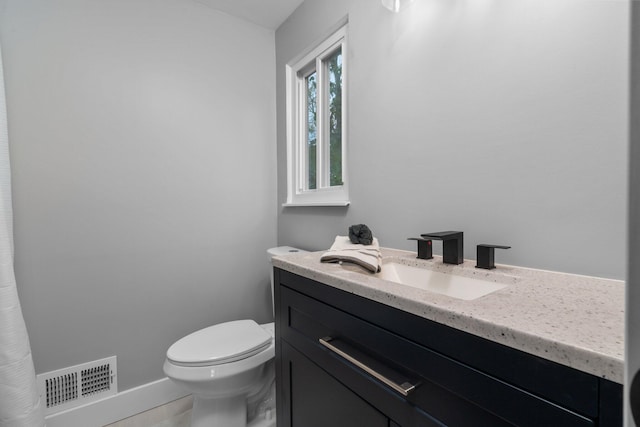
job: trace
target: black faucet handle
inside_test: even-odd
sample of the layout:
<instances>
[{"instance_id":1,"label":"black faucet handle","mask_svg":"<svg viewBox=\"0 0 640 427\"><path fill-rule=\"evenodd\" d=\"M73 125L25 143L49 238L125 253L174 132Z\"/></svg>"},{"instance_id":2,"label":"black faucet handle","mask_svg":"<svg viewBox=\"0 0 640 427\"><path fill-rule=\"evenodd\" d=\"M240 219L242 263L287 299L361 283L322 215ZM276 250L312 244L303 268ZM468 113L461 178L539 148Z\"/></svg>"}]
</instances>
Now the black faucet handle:
<instances>
[{"instance_id":1,"label":"black faucet handle","mask_svg":"<svg viewBox=\"0 0 640 427\"><path fill-rule=\"evenodd\" d=\"M477 244L477 263L476 268L491 269L495 269L495 249L510 249L510 246L487 244Z\"/></svg>"},{"instance_id":2,"label":"black faucet handle","mask_svg":"<svg viewBox=\"0 0 640 427\"><path fill-rule=\"evenodd\" d=\"M425 259L425 260L433 258L432 253L432 240L420 237L421 238L409 238L406 240L416 240L418 248L417 251L417 258L421 259Z\"/></svg>"}]
</instances>

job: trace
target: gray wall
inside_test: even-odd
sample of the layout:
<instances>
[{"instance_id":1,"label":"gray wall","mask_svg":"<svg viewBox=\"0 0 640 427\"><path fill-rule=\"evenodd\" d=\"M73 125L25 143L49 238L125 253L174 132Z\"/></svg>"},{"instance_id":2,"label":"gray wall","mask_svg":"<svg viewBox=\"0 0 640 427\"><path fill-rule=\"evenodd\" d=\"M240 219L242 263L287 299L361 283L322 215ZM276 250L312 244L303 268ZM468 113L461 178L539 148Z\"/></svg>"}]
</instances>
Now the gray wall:
<instances>
[{"instance_id":1,"label":"gray wall","mask_svg":"<svg viewBox=\"0 0 640 427\"><path fill-rule=\"evenodd\" d=\"M513 249L496 254L499 263L615 278L625 277L625 257L627 174L628 6L625 2L584 0L445 0L414 1L407 10L394 15L372 0L307 0L276 32L278 123L278 203L286 201L284 65L320 37L345 15L349 15L349 174L352 204L347 208L280 208L278 219L278 242L318 250L328 248L337 234L345 234L350 224L367 223L385 246L414 250L414 244L404 239L428 231L457 230L465 231L465 258L475 259L475 245L482 242L513 245Z\"/></svg>"},{"instance_id":2,"label":"gray wall","mask_svg":"<svg viewBox=\"0 0 640 427\"><path fill-rule=\"evenodd\" d=\"M276 243L275 69L274 33L187 0L1 0L0 32L5 68L13 181L17 281L38 373L117 354L121 390L163 377L162 366L167 347L190 331L222 321L240 318L271 320L266 248Z\"/></svg>"}]
</instances>

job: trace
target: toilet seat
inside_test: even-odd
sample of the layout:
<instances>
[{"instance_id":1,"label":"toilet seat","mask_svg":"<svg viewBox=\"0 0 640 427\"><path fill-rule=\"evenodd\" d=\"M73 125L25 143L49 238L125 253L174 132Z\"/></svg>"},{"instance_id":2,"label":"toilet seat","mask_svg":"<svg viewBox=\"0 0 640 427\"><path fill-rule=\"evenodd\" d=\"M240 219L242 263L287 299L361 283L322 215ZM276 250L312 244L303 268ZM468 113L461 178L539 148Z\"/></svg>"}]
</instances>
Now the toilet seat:
<instances>
[{"instance_id":1,"label":"toilet seat","mask_svg":"<svg viewBox=\"0 0 640 427\"><path fill-rule=\"evenodd\" d=\"M191 367L215 366L243 360L262 352L272 344L273 336L253 320L238 320L214 325L192 333L179 340L170 347L167 352L167 358L173 365Z\"/></svg>"}]
</instances>

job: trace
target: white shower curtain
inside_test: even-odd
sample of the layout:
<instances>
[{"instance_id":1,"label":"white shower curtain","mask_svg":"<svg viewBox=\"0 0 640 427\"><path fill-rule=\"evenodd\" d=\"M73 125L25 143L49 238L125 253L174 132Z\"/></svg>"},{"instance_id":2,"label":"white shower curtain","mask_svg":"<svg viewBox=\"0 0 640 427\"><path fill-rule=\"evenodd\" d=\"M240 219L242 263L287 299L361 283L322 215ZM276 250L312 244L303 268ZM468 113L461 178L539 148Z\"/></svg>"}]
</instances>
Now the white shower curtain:
<instances>
[{"instance_id":1,"label":"white shower curtain","mask_svg":"<svg viewBox=\"0 0 640 427\"><path fill-rule=\"evenodd\" d=\"M38 393L29 340L18 297L13 265L13 233L10 170L5 93L1 49L0 52L0 427L42 427L44 423L43 410Z\"/></svg>"}]
</instances>

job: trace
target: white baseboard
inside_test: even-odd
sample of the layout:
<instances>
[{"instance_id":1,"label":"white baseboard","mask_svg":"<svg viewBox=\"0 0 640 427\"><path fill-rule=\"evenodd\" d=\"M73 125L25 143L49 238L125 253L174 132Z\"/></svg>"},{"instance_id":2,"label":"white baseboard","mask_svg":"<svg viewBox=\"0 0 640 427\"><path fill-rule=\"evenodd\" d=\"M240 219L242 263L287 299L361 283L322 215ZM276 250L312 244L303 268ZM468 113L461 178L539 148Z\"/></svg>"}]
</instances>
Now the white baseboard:
<instances>
[{"instance_id":1,"label":"white baseboard","mask_svg":"<svg viewBox=\"0 0 640 427\"><path fill-rule=\"evenodd\" d=\"M109 424L165 404L190 394L166 378L159 380L130 389L98 401L46 416L46 427L102 427Z\"/></svg>"}]
</instances>

